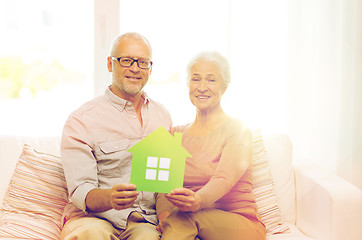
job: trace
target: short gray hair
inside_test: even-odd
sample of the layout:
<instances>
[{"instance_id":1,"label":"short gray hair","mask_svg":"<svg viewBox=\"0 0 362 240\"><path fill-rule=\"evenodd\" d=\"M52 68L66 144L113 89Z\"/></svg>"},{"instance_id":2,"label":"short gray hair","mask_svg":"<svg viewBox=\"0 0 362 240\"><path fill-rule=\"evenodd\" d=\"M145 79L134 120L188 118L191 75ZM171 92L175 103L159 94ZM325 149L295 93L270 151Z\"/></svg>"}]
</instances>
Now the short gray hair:
<instances>
[{"instance_id":1,"label":"short gray hair","mask_svg":"<svg viewBox=\"0 0 362 240\"><path fill-rule=\"evenodd\" d=\"M152 58L152 49L151 45L147 39L142 35L138 33L134 32L128 32L126 33L125 33L116 37L113 41L111 46L109 55L112 56L116 50L121 39L127 37L136 39L140 39L144 41L148 46L150 51L150 55Z\"/></svg>"},{"instance_id":2,"label":"short gray hair","mask_svg":"<svg viewBox=\"0 0 362 240\"><path fill-rule=\"evenodd\" d=\"M191 69L195 63L202 59L216 63L219 68L221 74L223 78L224 83L226 87L226 89L229 85L231 80L230 71L230 65L228 59L216 51L204 51L194 56L188 64L186 68L187 77L187 81L189 84L191 72Z\"/></svg>"}]
</instances>

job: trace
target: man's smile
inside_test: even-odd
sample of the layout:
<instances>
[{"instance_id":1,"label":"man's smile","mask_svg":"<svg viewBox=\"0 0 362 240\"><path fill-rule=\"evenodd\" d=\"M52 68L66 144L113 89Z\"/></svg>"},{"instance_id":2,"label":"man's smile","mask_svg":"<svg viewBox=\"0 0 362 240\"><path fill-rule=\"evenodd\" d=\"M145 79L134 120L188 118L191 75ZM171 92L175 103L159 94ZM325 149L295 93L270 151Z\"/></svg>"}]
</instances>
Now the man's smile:
<instances>
[{"instance_id":1,"label":"man's smile","mask_svg":"<svg viewBox=\"0 0 362 240\"><path fill-rule=\"evenodd\" d=\"M125 76L128 80L133 81L138 81L142 79L141 77L131 76Z\"/></svg>"}]
</instances>

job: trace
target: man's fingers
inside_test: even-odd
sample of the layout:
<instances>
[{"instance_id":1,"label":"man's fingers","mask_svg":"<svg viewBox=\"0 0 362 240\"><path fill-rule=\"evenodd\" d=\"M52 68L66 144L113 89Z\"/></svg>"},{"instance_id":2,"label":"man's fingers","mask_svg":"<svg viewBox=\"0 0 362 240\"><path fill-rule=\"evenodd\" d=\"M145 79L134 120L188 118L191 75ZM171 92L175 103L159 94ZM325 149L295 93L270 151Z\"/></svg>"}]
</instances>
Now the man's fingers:
<instances>
[{"instance_id":1,"label":"man's fingers","mask_svg":"<svg viewBox=\"0 0 362 240\"><path fill-rule=\"evenodd\" d=\"M117 210L125 209L131 207L135 202L139 193L138 191L135 191L136 187L136 185L132 184L117 184L112 187L111 198L111 203L113 208Z\"/></svg>"},{"instance_id":2,"label":"man's fingers","mask_svg":"<svg viewBox=\"0 0 362 240\"><path fill-rule=\"evenodd\" d=\"M131 207L135 202L137 198L137 197L133 198L116 198L112 200L112 202L113 208L117 210L124 209Z\"/></svg>"},{"instance_id":3,"label":"man's fingers","mask_svg":"<svg viewBox=\"0 0 362 240\"><path fill-rule=\"evenodd\" d=\"M114 185L112 189L116 190L117 191L131 191L136 189L136 185L132 184L116 184L118 185Z\"/></svg>"},{"instance_id":4,"label":"man's fingers","mask_svg":"<svg viewBox=\"0 0 362 240\"><path fill-rule=\"evenodd\" d=\"M112 194L112 198L133 198L138 196L139 194L139 192L135 191L113 191Z\"/></svg>"}]
</instances>

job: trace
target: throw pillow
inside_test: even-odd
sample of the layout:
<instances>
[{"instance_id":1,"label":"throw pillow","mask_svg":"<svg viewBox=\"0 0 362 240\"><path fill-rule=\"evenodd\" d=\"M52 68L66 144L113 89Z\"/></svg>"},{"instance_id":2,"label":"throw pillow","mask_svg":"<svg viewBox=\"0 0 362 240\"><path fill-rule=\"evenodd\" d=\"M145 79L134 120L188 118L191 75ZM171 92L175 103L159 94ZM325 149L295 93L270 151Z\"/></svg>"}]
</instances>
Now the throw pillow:
<instances>
[{"instance_id":1,"label":"throw pillow","mask_svg":"<svg viewBox=\"0 0 362 240\"><path fill-rule=\"evenodd\" d=\"M253 149L252 162L251 166L253 175L252 180L252 188L258 209L259 214L263 223L264 223L266 227L267 235L279 233L289 232L289 227L283 224L280 210L278 205L278 201L274 192L274 186L273 181L270 170L268 164L267 154L262 137L259 130L255 130L253 134Z\"/></svg>"},{"instance_id":2,"label":"throw pillow","mask_svg":"<svg viewBox=\"0 0 362 240\"><path fill-rule=\"evenodd\" d=\"M43 153L37 152L28 145L24 145L23 151L20 157L3 200L3 204L1 208L2 214L0 225L0 237L9 238L34 239L45 239L50 240L59 239L61 228L61 219L64 207L67 202L67 190L61 161L59 157Z\"/></svg>"}]
</instances>

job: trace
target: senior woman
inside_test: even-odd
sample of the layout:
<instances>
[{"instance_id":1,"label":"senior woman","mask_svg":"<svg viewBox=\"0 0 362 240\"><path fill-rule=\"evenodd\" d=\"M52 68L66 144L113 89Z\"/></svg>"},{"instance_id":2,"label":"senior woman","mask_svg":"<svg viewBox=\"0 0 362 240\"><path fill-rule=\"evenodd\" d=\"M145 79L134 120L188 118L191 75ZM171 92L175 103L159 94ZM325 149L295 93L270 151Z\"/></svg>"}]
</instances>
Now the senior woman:
<instances>
[{"instance_id":1,"label":"senior woman","mask_svg":"<svg viewBox=\"0 0 362 240\"><path fill-rule=\"evenodd\" d=\"M159 218L158 230L162 233L162 239L171 240L181 239L226 240L260 240L265 239L265 227L261 222L256 209L256 204L252 193L250 164L251 158L251 131L244 123L225 114L220 104L221 99L229 84L230 80L229 64L226 58L216 52L204 52L193 58L187 67L189 92L189 97L192 103L196 108L196 117L193 122L184 126L174 128L173 132L183 132L182 144L190 153L192 157L187 159L185 168L184 187L172 190L170 194L160 194L157 199L156 206Z\"/></svg>"}]
</instances>

